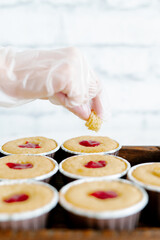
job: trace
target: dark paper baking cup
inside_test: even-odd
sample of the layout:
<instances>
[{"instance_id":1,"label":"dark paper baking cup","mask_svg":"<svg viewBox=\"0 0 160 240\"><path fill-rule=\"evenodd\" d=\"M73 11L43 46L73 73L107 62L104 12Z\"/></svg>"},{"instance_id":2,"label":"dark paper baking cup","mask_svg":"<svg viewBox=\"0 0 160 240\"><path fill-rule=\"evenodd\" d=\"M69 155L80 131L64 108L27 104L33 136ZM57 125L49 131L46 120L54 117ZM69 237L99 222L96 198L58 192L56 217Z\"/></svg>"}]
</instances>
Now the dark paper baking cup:
<instances>
[{"instance_id":1,"label":"dark paper baking cup","mask_svg":"<svg viewBox=\"0 0 160 240\"><path fill-rule=\"evenodd\" d=\"M150 162L152 163L147 163L139 164L133 167L128 171L127 178L133 182L144 188L147 192L149 196L149 202L146 208L145 208L143 220L151 224L155 224L159 226L160 224L160 187L158 186L149 185L142 182L136 179L132 174L135 169L140 166L155 164L158 164L155 162Z\"/></svg>"},{"instance_id":2,"label":"dark paper baking cup","mask_svg":"<svg viewBox=\"0 0 160 240\"><path fill-rule=\"evenodd\" d=\"M60 144L57 143L57 141L56 141L57 145L58 146L54 149L50 151L42 153L32 154L34 153L28 154L29 153L25 154L21 153L21 155L30 155L43 156L47 156L53 158L54 158L55 154L59 149L60 148ZM0 148L0 152L4 155L8 156L9 155L13 155L13 153L9 153L5 151L2 150L2 146L5 144L2 144Z\"/></svg>"},{"instance_id":3,"label":"dark paper baking cup","mask_svg":"<svg viewBox=\"0 0 160 240\"><path fill-rule=\"evenodd\" d=\"M22 230L36 230L45 227L47 218L50 211L57 205L58 201L58 193L56 189L48 184L47 183L30 180L26 181L20 180L18 181L10 181L2 182L1 181L0 186L5 185L21 184L25 183L29 184L42 185L46 186L51 189L51 190L54 194L54 196L51 202L50 202L44 206L34 210L24 212L16 213L9 213L11 214L6 213L0 214L0 228L3 229Z\"/></svg>"},{"instance_id":4,"label":"dark paper baking cup","mask_svg":"<svg viewBox=\"0 0 160 240\"><path fill-rule=\"evenodd\" d=\"M121 182L132 185L139 189L142 194L142 200L135 204L130 207L125 208L120 210L99 212L91 211L84 209L84 210L72 205L72 204L68 203L64 197L64 195L68 189L72 186L73 186L86 182L96 181L94 179L81 179L68 184L61 189L59 194L60 198L59 201L61 206L68 212L71 219L73 219L73 223L77 223L79 227L83 226L84 227L92 227L96 228L101 229L107 228L113 230L133 230L136 226L138 223L139 218L141 211L146 205L148 202L148 196L145 190L137 185L129 181L120 179L116 180L108 181L110 180L103 180L103 181L112 182L115 181ZM97 182L98 181L102 181L102 180L98 179L96 179Z\"/></svg>"},{"instance_id":5,"label":"dark paper baking cup","mask_svg":"<svg viewBox=\"0 0 160 240\"><path fill-rule=\"evenodd\" d=\"M22 179L9 179L5 178L4 180L4 178L0 178L0 181L10 181L14 182L12 181L23 180L31 180L42 181L48 183L49 183L49 182L53 176L57 173L58 169L58 164L53 158L45 156L47 158L52 162L56 165L55 166L53 170L48 173L38 176L32 178L24 179L20 178ZM36 155L26 154L24 155L28 156L26 155L30 156L34 156ZM3 158L2 156L1 160Z\"/></svg>"},{"instance_id":6,"label":"dark paper baking cup","mask_svg":"<svg viewBox=\"0 0 160 240\"><path fill-rule=\"evenodd\" d=\"M90 154L97 155L97 154L104 155L108 155L106 154L113 155L118 155L119 151L120 150L122 146L117 141L113 139L115 141L118 143L118 147L112 150L103 152L98 152L94 153L96 152L87 153L75 151L72 151L64 147L63 143L64 144L63 142L61 145L61 149L65 152L66 152L67 157L68 156L79 155L92 155Z\"/></svg>"},{"instance_id":7,"label":"dark paper baking cup","mask_svg":"<svg viewBox=\"0 0 160 240\"><path fill-rule=\"evenodd\" d=\"M68 161L66 160L70 158L68 158L64 159L59 165L59 170L64 177L65 175L64 181L65 179L65 183L71 182L71 181L80 179L93 178L96 180L97 179L101 179L112 180L120 178L126 175L131 166L129 162L127 160L120 157L114 156L117 158L123 161L127 166L125 170L119 173L114 174L105 176L100 176L96 177L90 176L83 176L75 174L70 173L64 170L62 167L63 162ZM78 155L76 156L80 156L82 155Z\"/></svg>"}]
</instances>

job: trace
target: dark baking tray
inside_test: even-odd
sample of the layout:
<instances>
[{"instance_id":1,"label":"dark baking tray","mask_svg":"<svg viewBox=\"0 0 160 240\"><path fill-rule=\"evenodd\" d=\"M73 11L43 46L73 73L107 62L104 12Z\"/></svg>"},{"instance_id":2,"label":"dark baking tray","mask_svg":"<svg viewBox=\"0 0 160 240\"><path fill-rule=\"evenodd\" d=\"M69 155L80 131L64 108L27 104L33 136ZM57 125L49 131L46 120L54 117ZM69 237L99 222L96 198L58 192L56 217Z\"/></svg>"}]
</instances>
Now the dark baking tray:
<instances>
[{"instance_id":1,"label":"dark baking tray","mask_svg":"<svg viewBox=\"0 0 160 240\"><path fill-rule=\"evenodd\" d=\"M35 239L39 240L43 239L48 240L52 239L57 240L63 239L64 240L78 240L82 239L89 240L93 239L98 240L108 239L111 240L117 239L120 240L131 239L142 240L144 239L149 240L154 239L160 240L160 226L156 226L156 224L151 222L147 226L141 219L139 224L135 230L131 232L125 232L127 231L119 232L106 230L82 229L80 225L78 228L73 226L68 219L66 214L64 210L58 205L51 213L48 221L46 229L41 230L37 231L20 231L16 232L9 230L4 231L0 230L0 240L14 239L17 240L30 240ZM123 146L118 155L126 159L130 162L132 166L139 163L152 162L160 162L160 146ZM59 172L53 179L50 183L59 190L64 184L63 179ZM55 155L55 159L59 162L65 158L66 156L63 151L59 150Z\"/></svg>"}]
</instances>

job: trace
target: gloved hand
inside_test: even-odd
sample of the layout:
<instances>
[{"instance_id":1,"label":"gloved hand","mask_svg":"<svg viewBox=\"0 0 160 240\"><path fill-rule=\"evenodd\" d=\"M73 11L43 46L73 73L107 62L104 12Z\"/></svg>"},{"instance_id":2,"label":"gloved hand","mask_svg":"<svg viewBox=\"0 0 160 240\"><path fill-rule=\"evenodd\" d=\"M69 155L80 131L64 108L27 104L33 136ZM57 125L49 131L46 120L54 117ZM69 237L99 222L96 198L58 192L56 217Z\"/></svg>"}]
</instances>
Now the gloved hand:
<instances>
[{"instance_id":1,"label":"gloved hand","mask_svg":"<svg viewBox=\"0 0 160 240\"><path fill-rule=\"evenodd\" d=\"M100 96L101 90L101 84L97 77L89 66L85 59L78 49L72 47L68 48L65 48L53 50L27 50L19 52L11 48L0 48L0 106L13 106L18 105L37 99L46 99L55 104L60 104L84 120L88 119L92 108L102 119L103 112L103 108Z\"/></svg>"}]
</instances>

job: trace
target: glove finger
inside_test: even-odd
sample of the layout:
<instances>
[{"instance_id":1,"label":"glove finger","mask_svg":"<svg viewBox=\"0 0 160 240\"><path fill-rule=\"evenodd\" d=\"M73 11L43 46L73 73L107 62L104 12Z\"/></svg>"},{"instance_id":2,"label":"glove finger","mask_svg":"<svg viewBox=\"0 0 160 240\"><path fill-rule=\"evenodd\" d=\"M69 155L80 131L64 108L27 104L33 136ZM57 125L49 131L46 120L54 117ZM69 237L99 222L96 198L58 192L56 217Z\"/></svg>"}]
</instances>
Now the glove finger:
<instances>
[{"instance_id":1,"label":"glove finger","mask_svg":"<svg viewBox=\"0 0 160 240\"><path fill-rule=\"evenodd\" d=\"M74 107L72 108L66 108L83 120L87 121L91 113L91 110L89 106L87 105L89 104L82 104L84 105Z\"/></svg>"},{"instance_id":2,"label":"glove finger","mask_svg":"<svg viewBox=\"0 0 160 240\"><path fill-rule=\"evenodd\" d=\"M103 89L96 97L91 100L91 109L95 111L96 113L102 120L107 121L110 119L111 115L110 105L108 97L108 95L105 89Z\"/></svg>"},{"instance_id":3,"label":"glove finger","mask_svg":"<svg viewBox=\"0 0 160 240\"><path fill-rule=\"evenodd\" d=\"M91 111L90 105L89 104L85 104L78 106L71 107L67 106L66 105L67 96L63 93L56 93L54 96L54 98L51 98L49 99L51 103L56 104L54 103L59 104L63 106L70 111L76 115L80 118L84 120L87 120L89 118Z\"/></svg>"},{"instance_id":4,"label":"glove finger","mask_svg":"<svg viewBox=\"0 0 160 240\"><path fill-rule=\"evenodd\" d=\"M100 95L97 95L96 97L91 100L91 105L92 111L93 109L95 113L102 119L103 117L103 110L102 103L100 97Z\"/></svg>"}]
</instances>

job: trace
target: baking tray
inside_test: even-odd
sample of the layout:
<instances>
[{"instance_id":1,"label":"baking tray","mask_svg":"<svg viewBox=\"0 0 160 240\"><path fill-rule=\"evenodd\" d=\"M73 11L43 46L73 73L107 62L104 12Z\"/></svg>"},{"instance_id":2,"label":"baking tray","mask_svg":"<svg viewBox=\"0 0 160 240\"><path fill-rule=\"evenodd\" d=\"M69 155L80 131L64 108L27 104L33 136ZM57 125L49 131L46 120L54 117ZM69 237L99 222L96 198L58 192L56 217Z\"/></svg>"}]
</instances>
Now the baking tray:
<instances>
[{"instance_id":1,"label":"baking tray","mask_svg":"<svg viewBox=\"0 0 160 240\"><path fill-rule=\"evenodd\" d=\"M131 239L142 240L144 239L149 240L155 239L156 240L160 240L160 226L152 225L145 225L141 220L138 226L134 231L130 232L125 231L121 232L106 230L82 229L79 225L79 228L74 228L70 223L67 218L65 211L58 205L51 213L48 222L46 229L44 229L37 231L19 231L17 232L9 230L0 230L0 240L6 240L10 239L17 240L34 240L32 239L40 240L44 239L47 240L55 239L53 240L78 240L82 239L89 240L93 239L94 240L103 240L105 239L114 240L114 239L121 240ZM118 155L126 159L130 162L132 166L139 163L152 162L160 162L160 146L123 146ZM59 190L63 185L63 181L62 177L59 172L53 179L50 183L54 186ZM65 158L65 154L60 150L55 154L55 159L59 162Z\"/></svg>"}]
</instances>

